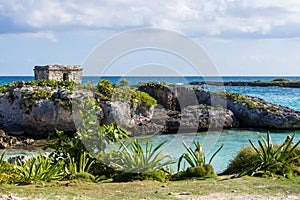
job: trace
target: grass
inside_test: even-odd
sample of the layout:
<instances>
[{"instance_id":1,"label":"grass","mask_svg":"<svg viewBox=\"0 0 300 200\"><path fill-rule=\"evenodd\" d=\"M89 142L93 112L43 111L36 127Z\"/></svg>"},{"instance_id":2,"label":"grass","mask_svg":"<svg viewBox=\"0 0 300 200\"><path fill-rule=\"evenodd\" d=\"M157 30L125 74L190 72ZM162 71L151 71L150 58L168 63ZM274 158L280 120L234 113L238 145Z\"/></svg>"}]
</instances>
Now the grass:
<instances>
[{"instance_id":1,"label":"grass","mask_svg":"<svg viewBox=\"0 0 300 200\"><path fill-rule=\"evenodd\" d=\"M74 181L69 181L53 183L42 183L34 185L15 186L13 185L0 185L0 194L7 195L12 194L13 196L22 197L28 199L112 199L176 199L180 198L189 199L197 199L197 197L211 196L215 196L220 198L242 196L246 195L248 199L254 196L257 197L266 197L273 196L284 198L288 196L293 196L300 197L300 192L299 188L300 182L300 177L291 180L287 179L278 179L251 177L246 176L241 178L230 179L225 176L221 177L203 180L189 180L163 183L151 181L137 181L125 183L98 183ZM182 195L185 194L190 193L187 195Z\"/></svg>"}]
</instances>

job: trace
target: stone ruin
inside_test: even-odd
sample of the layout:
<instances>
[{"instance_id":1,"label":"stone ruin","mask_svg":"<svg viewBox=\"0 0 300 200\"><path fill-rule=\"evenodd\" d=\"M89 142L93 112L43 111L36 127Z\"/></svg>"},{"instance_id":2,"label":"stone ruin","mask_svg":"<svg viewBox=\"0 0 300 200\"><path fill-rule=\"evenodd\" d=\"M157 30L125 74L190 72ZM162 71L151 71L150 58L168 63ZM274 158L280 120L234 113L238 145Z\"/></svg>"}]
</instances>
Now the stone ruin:
<instances>
[{"instance_id":1,"label":"stone ruin","mask_svg":"<svg viewBox=\"0 0 300 200\"><path fill-rule=\"evenodd\" d=\"M78 65L47 65L45 66L35 66L34 69L35 80L46 80L65 81L73 81L79 83L83 82L82 81L82 71L83 69Z\"/></svg>"}]
</instances>

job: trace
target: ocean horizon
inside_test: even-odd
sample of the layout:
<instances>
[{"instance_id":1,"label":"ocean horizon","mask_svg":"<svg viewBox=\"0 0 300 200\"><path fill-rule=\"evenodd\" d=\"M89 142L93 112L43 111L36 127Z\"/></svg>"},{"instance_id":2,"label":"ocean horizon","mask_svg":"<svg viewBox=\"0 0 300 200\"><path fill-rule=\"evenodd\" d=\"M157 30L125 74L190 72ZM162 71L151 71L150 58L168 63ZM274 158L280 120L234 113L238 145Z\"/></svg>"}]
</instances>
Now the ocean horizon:
<instances>
[{"instance_id":1,"label":"ocean horizon","mask_svg":"<svg viewBox=\"0 0 300 200\"><path fill-rule=\"evenodd\" d=\"M234 81L232 82L241 81L254 81L258 80L265 81L269 81L273 80L277 78L283 78L289 80L300 80L300 76L246 76L206 76L205 77L199 76L100 76L82 76L82 83L84 84L88 82L93 82L91 83L97 84L100 80L104 79L108 79L114 84L118 83L119 80L123 79L127 79L131 85L138 84L136 83L143 82L153 81L160 82L164 82L172 84L188 84L189 82L204 81L218 81L222 80L225 82ZM34 76L23 76L0 76L0 85L10 83L10 82L23 80L24 81L30 81L34 80Z\"/></svg>"}]
</instances>

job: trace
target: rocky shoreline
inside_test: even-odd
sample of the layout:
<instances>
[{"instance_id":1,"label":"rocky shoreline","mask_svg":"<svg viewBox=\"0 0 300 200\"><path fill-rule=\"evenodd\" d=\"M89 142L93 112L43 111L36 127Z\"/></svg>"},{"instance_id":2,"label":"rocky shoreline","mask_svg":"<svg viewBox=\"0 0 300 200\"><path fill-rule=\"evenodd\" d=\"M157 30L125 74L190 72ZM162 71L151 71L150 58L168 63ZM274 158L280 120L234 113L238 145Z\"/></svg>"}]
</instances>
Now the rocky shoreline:
<instances>
[{"instance_id":1,"label":"rocky shoreline","mask_svg":"<svg viewBox=\"0 0 300 200\"><path fill-rule=\"evenodd\" d=\"M101 112L99 115L101 119L101 124L109 124L114 122L128 130L131 135L141 135L152 134L156 132L166 132L170 133L185 132L195 132L200 130L215 129L220 130L223 128L255 128L278 129L300 129L300 112L289 108L267 102L262 99L230 92L210 92L200 87L194 86L182 86L168 85L157 83L146 83L134 88L138 91L146 92L158 102L156 106L145 107L140 102L104 100L100 102ZM49 134L61 129L66 132L76 132L76 127L72 110L72 102L78 97L68 87L30 86L23 84L15 84L15 86L2 91L0 94L0 128L10 135L27 136L34 138L46 138ZM37 93L43 93L39 97Z\"/></svg>"},{"instance_id":2,"label":"rocky shoreline","mask_svg":"<svg viewBox=\"0 0 300 200\"><path fill-rule=\"evenodd\" d=\"M188 84L193 85L202 85L221 86L251 86L264 87L268 87L273 86L280 87L299 88L300 88L300 81L274 81L266 82L258 81L248 82L236 81L222 82L212 81L208 81L206 82L191 82Z\"/></svg>"}]
</instances>

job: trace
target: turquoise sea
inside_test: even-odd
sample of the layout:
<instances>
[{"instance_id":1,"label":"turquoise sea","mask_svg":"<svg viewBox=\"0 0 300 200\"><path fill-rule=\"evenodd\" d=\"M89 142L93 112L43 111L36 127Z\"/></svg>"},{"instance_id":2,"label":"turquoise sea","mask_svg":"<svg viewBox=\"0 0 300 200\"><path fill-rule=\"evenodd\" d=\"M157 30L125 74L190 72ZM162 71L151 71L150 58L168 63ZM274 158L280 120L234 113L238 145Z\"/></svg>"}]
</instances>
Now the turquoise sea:
<instances>
[{"instance_id":1,"label":"turquoise sea","mask_svg":"<svg viewBox=\"0 0 300 200\"><path fill-rule=\"evenodd\" d=\"M164 147L165 152L172 155L175 160L183 153L184 149L181 141L184 141L190 145L193 139L199 139L204 146L204 150L208 157L223 143L224 147L215 158L213 165L217 172L221 172L225 169L229 162L243 146L249 146L249 139L253 140L256 144L259 138L257 134L258 131L265 135L270 130L272 137L274 143L281 143L285 140L286 136L296 133L296 141L300 140L300 130L279 130L235 129L228 130L224 130L219 133L210 133L204 132L195 134L157 135L143 137L140 139L148 139L155 144L157 144L164 140L168 140ZM266 100L267 101L294 109L300 111L300 88L265 87L254 87L232 86L227 86L223 89L230 91L236 92L247 95L255 96ZM216 77L208 77L204 78L200 77L115 77L102 77L102 79L108 79L113 83L117 83L120 79L125 78L133 85L145 81L155 81L166 82L174 84L184 85L194 81L213 81L217 79ZM279 77L257 77L241 76L237 77L228 76L222 77L223 81L254 81L256 80L269 81ZM0 85L8 83L12 81L25 80L25 81L35 79L29 76L5 77L0 77ZM100 79L97 77L87 77L83 77L83 83L89 82L98 83ZM280 77L290 80L300 80L300 77ZM7 153L9 155L13 155L17 153L12 151ZM24 151L21 153L26 154L31 152ZM209 89L218 89L216 86ZM176 170L175 164L172 169Z\"/></svg>"}]
</instances>

